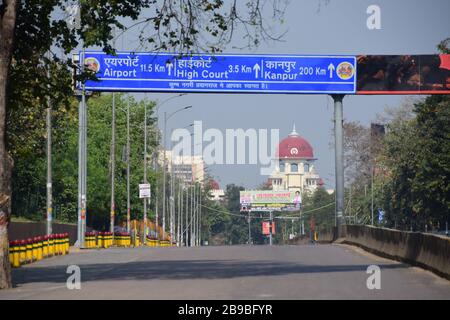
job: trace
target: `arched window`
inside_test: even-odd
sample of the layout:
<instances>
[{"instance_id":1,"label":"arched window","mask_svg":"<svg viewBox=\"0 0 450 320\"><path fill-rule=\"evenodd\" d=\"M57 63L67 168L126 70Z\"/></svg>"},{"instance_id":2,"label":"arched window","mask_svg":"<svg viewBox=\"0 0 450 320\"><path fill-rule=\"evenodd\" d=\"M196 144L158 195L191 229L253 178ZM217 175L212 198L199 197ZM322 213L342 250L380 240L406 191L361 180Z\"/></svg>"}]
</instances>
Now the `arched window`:
<instances>
[{"instance_id":1,"label":"arched window","mask_svg":"<svg viewBox=\"0 0 450 320\"><path fill-rule=\"evenodd\" d=\"M291 166L291 170L289 171L294 172L298 172L298 164L296 163L292 163Z\"/></svg>"},{"instance_id":2,"label":"arched window","mask_svg":"<svg viewBox=\"0 0 450 320\"><path fill-rule=\"evenodd\" d=\"M305 163L304 166L304 172L309 172L309 164Z\"/></svg>"},{"instance_id":3,"label":"arched window","mask_svg":"<svg viewBox=\"0 0 450 320\"><path fill-rule=\"evenodd\" d=\"M280 162L279 164L280 172L285 172L285 163L284 162Z\"/></svg>"}]
</instances>

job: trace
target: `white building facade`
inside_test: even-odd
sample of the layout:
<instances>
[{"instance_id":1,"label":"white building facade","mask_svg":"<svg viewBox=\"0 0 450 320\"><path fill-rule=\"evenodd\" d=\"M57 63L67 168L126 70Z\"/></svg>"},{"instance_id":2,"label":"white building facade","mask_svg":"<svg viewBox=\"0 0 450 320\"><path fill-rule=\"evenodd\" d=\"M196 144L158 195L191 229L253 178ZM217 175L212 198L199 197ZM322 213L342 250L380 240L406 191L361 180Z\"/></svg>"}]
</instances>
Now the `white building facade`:
<instances>
[{"instance_id":1,"label":"white building facade","mask_svg":"<svg viewBox=\"0 0 450 320\"><path fill-rule=\"evenodd\" d=\"M315 164L316 158L314 158L313 149L309 142L303 138L297 133L294 125L292 132L284 139L279 144L276 153L276 163L274 172L270 175L269 180L273 190L278 191L284 190L295 191L300 191L300 193L313 193L318 187L323 185L323 181L320 177L315 168Z\"/></svg>"}]
</instances>

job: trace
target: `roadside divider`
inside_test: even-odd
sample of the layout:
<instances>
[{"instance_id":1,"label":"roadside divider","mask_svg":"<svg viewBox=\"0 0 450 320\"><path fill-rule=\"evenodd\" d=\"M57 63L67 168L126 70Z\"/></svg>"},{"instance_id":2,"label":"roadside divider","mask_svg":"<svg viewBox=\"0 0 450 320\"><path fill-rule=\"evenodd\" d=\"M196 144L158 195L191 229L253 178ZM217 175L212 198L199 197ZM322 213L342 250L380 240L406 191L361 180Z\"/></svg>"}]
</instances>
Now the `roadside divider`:
<instances>
[{"instance_id":1,"label":"roadside divider","mask_svg":"<svg viewBox=\"0 0 450 320\"><path fill-rule=\"evenodd\" d=\"M159 240L153 237L151 237L147 235L146 244L148 246L153 247L157 247L162 246L162 241Z\"/></svg>"},{"instance_id":2,"label":"roadside divider","mask_svg":"<svg viewBox=\"0 0 450 320\"><path fill-rule=\"evenodd\" d=\"M59 255L65 255L69 253L69 233L61 233L59 234L54 234L42 236L37 236L33 238L14 240L9 242L9 255L12 268L17 268L23 265L39 261L45 258L48 258Z\"/></svg>"},{"instance_id":3,"label":"roadside divider","mask_svg":"<svg viewBox=\"0 0 450 320\"><path fill-rule=\"evenodd\" d=\"M121 232L117 232L114 236L114 245L120 247L130 247L131 245L131 236L129 233Z\"/></svg>"},{"instance_id":4,"label":"roadside divider","mask_svg":"<svg viewBox=\"0 0 450 320\"><path fill-rule=\"evenodd\" d=\"M97 249L105 249L111 247L113 244L113 240L112 233L110 232L98 232L95 231L91 232L86 232L85 235L85 248L90 249L96 248Z\"/></svg>"},{"instance_id":5,"label":"roadside divider","mask_svg":"<svg viewBox=\"0 0 450 320\"><path fill-rule=\"evenodd\" d=\"M126 247L124 248L132 247L141 246L140 236L139 234L133 233L133 234L125 232L118 232L114 233L105 231L105 232L99 231L101 232L92 231L94 232L85 232L85 249L91 249L95 248L100 249L104 249L108 248L112 246L119 247Z\"/></svg>"}]
</instances>

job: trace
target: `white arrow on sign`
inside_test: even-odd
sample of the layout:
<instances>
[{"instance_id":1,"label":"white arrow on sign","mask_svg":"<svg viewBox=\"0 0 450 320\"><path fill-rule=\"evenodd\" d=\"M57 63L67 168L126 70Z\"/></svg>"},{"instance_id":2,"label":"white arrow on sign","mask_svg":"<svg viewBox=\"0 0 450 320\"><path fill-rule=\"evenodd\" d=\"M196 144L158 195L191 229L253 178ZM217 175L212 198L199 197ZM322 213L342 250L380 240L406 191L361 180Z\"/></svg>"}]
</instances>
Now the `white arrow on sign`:
<instances>
[{"instance_id":1,"label":"white arrow on sign","mask_svg":"<svg viewBox=\"0 0 450 320\"><path fill-rule=\"evenodd\" d=\"M332 78L333 78L333 72L335 68L335 67L331 62L328 67L329 73L329 77Z\"/></svg>"},{"instance_id":2,"label":"white arrow on sign","mask_svg":"<svg viewBox=\"0 0 450 320\"><path fill-rule=\"evenodd\" d=\"M168 69L168 76L171 76L171 72L173 67L172 63L168 62L167 61L166 66Z\"/></svg>"},{"instance_id":3,"label":"white arrow on sign","mask_svg":"<svg viewBox=\"0 0 450 320\"><path fill-rule=\"evenodd\" d=\"M257 80L259 72L260 68L259 64L257 63L256 63L253 68L253 69L255 72L255 77Z\"/></svg>"}]
</instances>

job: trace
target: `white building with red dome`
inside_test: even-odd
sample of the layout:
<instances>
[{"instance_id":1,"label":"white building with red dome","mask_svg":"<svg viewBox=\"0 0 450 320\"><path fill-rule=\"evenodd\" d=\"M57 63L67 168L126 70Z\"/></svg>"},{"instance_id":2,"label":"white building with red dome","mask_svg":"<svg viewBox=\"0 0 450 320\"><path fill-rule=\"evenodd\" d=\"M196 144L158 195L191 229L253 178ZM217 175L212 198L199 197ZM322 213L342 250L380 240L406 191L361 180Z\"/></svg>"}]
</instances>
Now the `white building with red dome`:
<instances>
[{"instance_id":1,"label":"white building with red dome","mask_svg":"<svg viewBox=\"0 0 450 320\"><path fill-rule=\"evenodd\" d=\"M269 181L274 191L288 190L291 191L300 191L300 193L312 193L320 186L324 184L317 172L314 165L316 158L314 158L313 149L309 142L300 136L296 131L294 123L292 132L284 139L279 144L276 151L275 171L269 176Z\"/></svg>"},{"instance_id":2,"label":"white building with red dome","mask_svg":"<svg viewBox=\"0 0 450 320\"><path fill-rule=\"evenodd\" d=\"M225 193L223 189L220 189L220 187L218 183L213 179L212 178L209 182L210 192L210 196L211 200L218 202L224 202L225 198Z\"/></svg>"}]
</instances>

